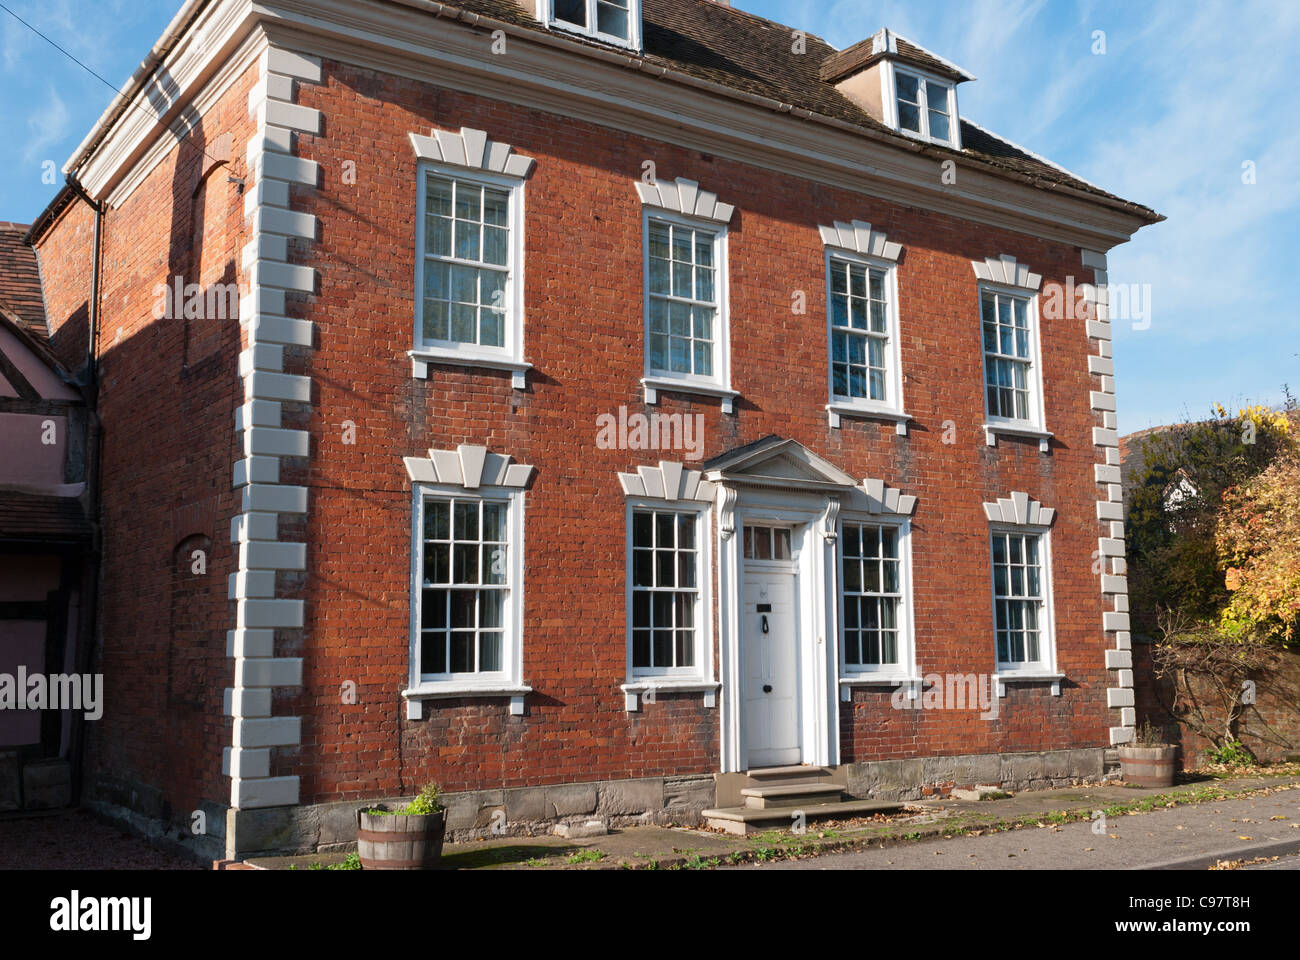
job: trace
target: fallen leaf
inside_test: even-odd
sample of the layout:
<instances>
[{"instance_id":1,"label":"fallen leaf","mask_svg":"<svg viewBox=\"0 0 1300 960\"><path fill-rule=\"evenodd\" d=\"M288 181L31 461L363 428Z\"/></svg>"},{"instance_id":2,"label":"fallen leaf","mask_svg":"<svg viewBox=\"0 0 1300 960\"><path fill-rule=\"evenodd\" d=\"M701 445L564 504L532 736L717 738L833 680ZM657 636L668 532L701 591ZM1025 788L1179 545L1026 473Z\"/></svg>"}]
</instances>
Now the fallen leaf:
<instances>
[{"instance_id":1,"label":"fallen leaf","mask_svg":"<svg viewBox=\"0 0 1300 960\"><path fill-rule=\"evenodd\" d=\"M1242 835L1238 837L1241 840L1253 840L1253 837L1249 836Z\"/></svg>"}]
</instances>

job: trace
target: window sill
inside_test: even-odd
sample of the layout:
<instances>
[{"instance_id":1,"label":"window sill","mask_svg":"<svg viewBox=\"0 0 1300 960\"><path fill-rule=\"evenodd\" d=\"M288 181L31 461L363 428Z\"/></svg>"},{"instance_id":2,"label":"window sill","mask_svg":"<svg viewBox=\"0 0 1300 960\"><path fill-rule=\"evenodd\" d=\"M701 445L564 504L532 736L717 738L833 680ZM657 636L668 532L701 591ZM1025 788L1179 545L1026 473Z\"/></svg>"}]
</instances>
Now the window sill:
<instances>
[{"instance_id":1,"label":"window sill","mask_svg":"<svg viewBox=\"0 0 1300 960\"><path fill-rule=\"evenodd\" d=\"M1039 440L1040 453L1048 453L1054 434L1029 424L987 422L982 425L985 432L987 446L996 446L996 438L999 434L1003 435L1035 439Z\"/></svg>"},{"instance_id":2,"label":"window sill","mask_svg":"<svg viewBox=\"0 0 1300 960\"><path fill-rule=\"evenodd\" d=\"M842 675L839 680L841 702L850 702L852 698L852 688L860 686L882 686L886 687L919 686L922 682L922 678L903 675L890 675L861 673ZM908 699L915 699L913 695Z\"/></svg>"},{"instance_id":3,"label":"window sill","mask_svg":"<svg viewBox=\"0 0 1300 960\"><path fill-rule=\"evenodd\" d=\"M511 715L522 715L524 711L524 697L533 691L530 686L502 682L491 684L467 684L463 683L432 686L426 685L403 690L401 695L407 702L407 719L422 719L424 700L459 698L510 698L509 711Z\"/></svg>"},{"instance_id":4,"label":"window sill","mask_svg":"<svg viewBox=\"0 0 1300 960\"><path fill-rule=\"evenodd\" d=\"M644 390L644 403L652 405L658 403L658 391L703 395L721 398L722 413L734 413L734 399L740 395L738 391L716 385L661 377L645 377L641 380Z\"/></svg>"},{"instance_id":5,"label":"window sill","mask_svg":"<svg viewBox=\"0 0 1300 960\"><path fill-rule=\"evenodd\" d=\"M512 388L521 390L526 388L526 373L532 369L532 364L495 355L489 355L425 349L407 351L407 355L412 361L414 378L428 379L428 368L430 364L441 364L502 370L509 370L512 374Z\"/></svg>"},{"instance_id":6,"label":"window sill","mask_svg":"<svg viewBox=\"0 0 1300 960\"><path fill-rule=\"evenodd\" d=\"M1065 678L1065 674L1041 672L1020 672L1008 671L995 674L998 697L1005 697L1005 684L1010 683L1039 683L1044 682L1051 683L1053 696L1061 696L1061 681Z\"/></svg>"},{"instance_id":7,"label":"window sill","mask_svg":"<svg viewBox=\"0 0 1300 960\"><path fill-rule=\"evenodd\" d=\"M640 700L644 698L649 702L653 702L657 693L701 692L705 693L704 702L705 708L713 708L716 704L716 694L721 685L719 682L687 679L648 677L634 680L619 687L625 696L625 711L636 712L640 709Z\"/></svg>"},{"instance_id":8,"label":"window sill","mask_svg":"<svg viewBox=\"0 0 1300 960\"><path fill-rule=\"evenodd\" d=\"M830 428L839 429L841 417L894 421L897 435L906 436L908 432L908 425L914 418L902 411L885 409L840 402L833 402L826 405Z\"/></svg>"}]
</instances>

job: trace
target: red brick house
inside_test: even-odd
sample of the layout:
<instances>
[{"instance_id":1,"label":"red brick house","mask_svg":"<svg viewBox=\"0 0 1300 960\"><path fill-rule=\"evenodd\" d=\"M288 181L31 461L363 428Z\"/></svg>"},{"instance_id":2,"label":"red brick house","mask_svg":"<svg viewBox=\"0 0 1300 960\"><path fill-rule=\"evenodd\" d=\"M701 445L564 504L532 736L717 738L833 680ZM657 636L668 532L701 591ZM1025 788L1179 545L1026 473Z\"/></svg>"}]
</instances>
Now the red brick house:
<instances>
[{"instance_id":1,"label":"red brick house","mask_svg":"<svg viewBox=\"0 0 1300 960\"><path fill-rule=\"evenodd\" d=\"M263 0L188 0L150 58L66 166L71 184L32 229L53 338L89 295L103 443L103 566L97 629L107 705L88 742L86 800L149 829L181 834L217 856L348 843L358 801L412 794L431 779L448 789L452 830L520 829L579 814L694 820L755 781L811 776L859 800L907 797L970 784L1049 785L1102 774L1108 748L1132 736L1133 712L1110 327L1095 287L1061 316L1059 290L1105 282L1105 253L1159 215L1083 181L959 116L962 69L885 30L841 52L810 35L707 0ZM103 264L92 292L86 265Z\"/></svg>"}]
</instances>

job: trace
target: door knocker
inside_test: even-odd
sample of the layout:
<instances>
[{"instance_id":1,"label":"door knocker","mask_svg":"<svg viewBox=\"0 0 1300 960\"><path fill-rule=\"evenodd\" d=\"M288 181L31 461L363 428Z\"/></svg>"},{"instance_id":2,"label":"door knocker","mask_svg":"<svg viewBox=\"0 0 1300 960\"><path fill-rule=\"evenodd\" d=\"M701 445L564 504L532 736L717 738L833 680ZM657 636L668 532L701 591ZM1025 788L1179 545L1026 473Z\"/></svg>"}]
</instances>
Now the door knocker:
<instances>
[{"instance_id":1,"label":"door knocker","mask_svg":"<svg viewBox=\"0 0 1300 960\"><path fill-rule=\"evenodd\" d=\"M769 625L767 615L764 613L761 617L761 629L763 634L769 634Z\"/></svg>"}]
</instances>

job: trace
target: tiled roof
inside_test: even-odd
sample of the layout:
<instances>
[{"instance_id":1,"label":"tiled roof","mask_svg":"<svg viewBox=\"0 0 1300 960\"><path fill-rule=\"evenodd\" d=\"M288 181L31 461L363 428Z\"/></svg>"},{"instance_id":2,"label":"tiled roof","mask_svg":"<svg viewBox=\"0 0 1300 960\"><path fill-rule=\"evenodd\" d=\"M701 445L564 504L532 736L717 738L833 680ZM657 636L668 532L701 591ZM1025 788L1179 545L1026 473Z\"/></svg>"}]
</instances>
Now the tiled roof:
<instances>
[{"instance_id":1,"label":"tiled roof","mask_svg":"<svg viewBox=\"0 0 1300 960\"><path fill-rule=\"evenodd\" d=\"M72 497L40 496L8 491L0 491L0 541L77 543L89 540L91 531L79 501Z\"/></svg>"},{"instance_id":2,"label":"tiled roof","mask_svg":"<svg viewBox=\"0 0 1300 960\"><path fill-rule=\"evenodd\" d=\"M48 336L40 276L35 251L23 241L29 226L0 221L0 305L13 314L34 337L45 340Z\"/></svg>"},{"instance_id":3,"label":"tiled roof","mask_svg":"<svg viewBox=\"0 0 1300 960\"><path fill-rule=\"evenodd\" d=\"M737 90L772 99L914 145L915 141L889 129L821 77L826 61L843 54L821 38L805 32L805 53L794 53L793 28L708 0L643 0L643 58L649 65L660 66ZM1127 205L1137 214L1157 219L1153 210L1111 194L965 121L961 130L964 154L1005 169ZM443 5L543 32L547 30L513 0L451 0ZM934 71L950 76L955 68L902 38L896 38L899 56L927 66Z\"/></svg>"}]
</instances>

